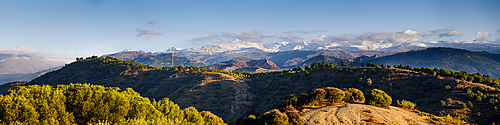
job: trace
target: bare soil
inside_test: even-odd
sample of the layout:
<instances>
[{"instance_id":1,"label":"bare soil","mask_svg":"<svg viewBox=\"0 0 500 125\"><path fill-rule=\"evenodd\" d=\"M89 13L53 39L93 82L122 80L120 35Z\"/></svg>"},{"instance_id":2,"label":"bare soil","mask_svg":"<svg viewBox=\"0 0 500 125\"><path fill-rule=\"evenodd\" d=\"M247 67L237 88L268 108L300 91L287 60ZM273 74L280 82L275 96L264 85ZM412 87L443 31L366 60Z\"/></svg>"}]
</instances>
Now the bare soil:
<instances>
[{"instance_id":1,"label":"bare soil","mask_svg":"<svg viewBox=\"0 0 500 125\"><path fill-rule=\"evenodd\" d=\"M325 125L344 124L357 125L359 124L364 125L376 124L399 125L422 125L431 124L427 119L427 117L424 117L417 114L408 110L397 107L382 108L374 106L357 103L345 105L336 105L310 111L302 114L305 121L304 125Z\"/></svg>"}]
</instances>

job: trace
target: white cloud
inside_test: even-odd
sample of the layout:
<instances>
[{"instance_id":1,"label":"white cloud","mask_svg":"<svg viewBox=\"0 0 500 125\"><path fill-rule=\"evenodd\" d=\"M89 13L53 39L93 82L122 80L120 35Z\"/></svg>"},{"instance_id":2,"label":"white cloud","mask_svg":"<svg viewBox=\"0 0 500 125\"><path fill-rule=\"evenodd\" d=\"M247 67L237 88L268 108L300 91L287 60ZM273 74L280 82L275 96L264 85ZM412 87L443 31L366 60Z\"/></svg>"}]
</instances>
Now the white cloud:
<instances>
[{"instance_id":1,"label":"white cloud","mask_svg":"<svg viewBox=\"0 0 500 125\"><path fill-rule=\"evenodd\" d=\"M150 37L154 35L163 35L163 33L161 33L161 32L149 29L143 29L139 28L135 30L138 32L140 32L135 36L141 37L143 35L149 35Z\"/></svg>"},{"instance_id":2,"label":"white cloud","mask_svg":"<svg viewBox=\"0 0 500 125\"><path fill-rule=\"evenodd\" d=\"M497 32L497 35L500 35L500 29L495 31Z\"/></svg>"},{"instance_id":3,"label":"white cloud","mask_svg":"<svg viewBox=\"0 0 500 125\"><path fill-rule=\"evenodd\" d=\"M303 30L295 30L282 32L285 33L291 34L298 33L304 33L305 34L312 33L323 32L321 33L328 32L328 30L317 29L315 30L310 31L302 29Z\"/></svg>"},{"instance_id":4,"label":"white cloud","mask_svg":"<svg viewBox=\"0 0 500 125\"><path fill-rule=\"evenodd\" d=\"M388 39L390 42L399 43L413 42L418 41L424 37L425 35L426 34L416 32L416 31L411 30L407 30L403 32L399 32L395 33L388 37Z\"/></svg>"},{"instance_id":5,"label":"white cloud","mask_svg":"<svg viewBox=\"0 0 500 125\"><path fill-rule=\"evenodd\" d=\"M452 32L441 33L438 35L439 37L448 36L448 37L451 36L458 36L462 35L462 32L458 31L450 31Z\"/></svg>"},{"instance_id":6,"label":"white cloud","mask_svg":"<svg viewBox=\"0 0 500 125\"><path fill-rule=\"evenodd\" d=\"M481 41L486 41L492 36L487 32L486 32L476 31L476 40Z\"/></svg>"},{"instance_id":7,"label":"white cloud","mask_svg":"<svg viewBox=\"0 0 500 125\"><path fill-rule=\"evenodd\" d=\"M213 33L210 35L203 37L198 37L191 40L194 44L198 44L202 42L219 43L224 43L227 41L232 41L236 39L237 39L248 42L262 42L262 39L267 38L273 38L277 36L271 34L269 35L263 34L262 32L258 31L253 31L251 32L243 32L240 34L225 32L217 33Z\"/></svg>"},{"instance_id":8,"label":"white cloud","mask_svg":"<svg viewBox=\"0 0 500 125\"><path fill-rule=\"evenodd\" d=\"M148 24L160 24L156 21L158 20L154 20L147 23Z\"/></svg>"}]
</instances>

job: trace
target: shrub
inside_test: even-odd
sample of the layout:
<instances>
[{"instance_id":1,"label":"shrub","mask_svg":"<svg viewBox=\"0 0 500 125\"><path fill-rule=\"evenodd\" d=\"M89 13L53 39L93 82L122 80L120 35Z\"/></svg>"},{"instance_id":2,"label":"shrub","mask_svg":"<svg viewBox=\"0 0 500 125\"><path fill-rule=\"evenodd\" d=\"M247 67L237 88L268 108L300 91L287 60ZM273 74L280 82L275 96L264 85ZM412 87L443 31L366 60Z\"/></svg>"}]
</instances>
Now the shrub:
<instances>
[{"instance_id":1,"label":"shrub","mask_svg":"<svg viewBox=\"0 0 500 125\"><path fill-rule=\"evenodd\" d=\"M365 98L363 92L361 90L354 88L349 88L348 90L352 95L354 98L354 100L365 101Z\"/></svg>"},{"instance_id":2,"label":"shrub","mask_svg":"<svg viewBox=\"0 0 500 125\"><path fill-rule=\"evenodd\" d=\"M289 125L302 125L304 122L303 118L296 112L288 112L284 113L288 116L288 121Z\"/></svg>"},{"instance_id":3,"label":"shrub","mask_svg":"<svg viewBox=\"0 0 500 125\"><path fill-rule=\"evenodd\" d=\"M263 125L287 125L288 123L288 118L286 114L284 113L282 113L278 110L274 109L274 110L269 111L265 113L261 116L260 115L259 119Z\"/></svg>"},{"instance_id":4,"label":"shrub","mask_svg":"<svg viewBox=\"0 0 500 125\"><path fill-rule=\"evenodd\" d=\"M473 107L473 103L469 101L468 100L467 105L470 109L471 108Z\"/></svg>"},{"instance_id":5,"label":"shrub","mask_svg":"<svg viewBox=\"0 0 500 125\"><path fill-rule=\"evenodd\" d=\"M324 99L327 92L323 89L319 89L321 88L317 89L314 89L313 92L310 97L309 101L310 103L321 104L322 100L323 99Z\"/></svg>"},{"instance_id":6,"label":"shrub","mask_svg":"<svg viewBox=\"0 0 500 125\"><path fill-rule=\"evenodd\" d=\"M402 101L397 100L398 107L399 106L400 106L404 108L406 108L412 110L416 107L416 104L412 102L406 100L402 100Z\"/></svg>"},{"instance_id":7,"label":"shrub","mask_svg":"<svg viewBox=\"0 0 500 125\"><path fill-rule=\"evenodd\" d=\"M298 98L293 94L289 96L288 101L289 104L287 105L290 105L294 107L298 107L299 105Z\"/></svg>"},{"instance_id":8,"label":"shrub","mask_svg":"<svg viewBox=\"0 0 500 125\"><path fill-rule=\"evenodd\" d=\"M461 108L467 108L467 105L464 103L462 103Z\"/></svg>"},{"instance_id":9,"label":"shrub","mask_svg":"<svg viewBox=\"0 0 500 125\"><path fill-rule=\"evenodd\" d=\"M378 89L374 89L370 91L365 98L365 103L367 104L376 106L381 107L389 107L392 102L392 98L383 91Z\"/></svg>"},{"instance_id":10,"label":"shrub","mask_svg":"<svg viewBox=\"0 0 500 125\"><path fill-rule=\"evenodd\" d=\"M240 125L257 125L259 122L255 115L250 115L247 117L242 119L242 123L241 121Z\"/></svg>"},{"instance_id":11,"label":"shrub","mask_svg":"<svg viewBox=\"0 0 500 125\"><path fill-rule=\"evenodd\" d=\"M225 124L222 118L219 117L215 115L209 111L203 111L199 113L201 114L201 115L204 119L206 125L225 125Z\"/></svg>"},{"instance_id":12,"label":"shrub","mask_svg":"<svg viewBox=\"0 0 500 125\"><path fill-rule=\"evenodd\" d=\"M341 90L337 88L329 87L327 88L325 88L325 90L327 93L325 98L328 99L335 101L333 102L338 102L342 101L342 100L345 96L345 95L344 91Z\"/></svg>"},{"instance_id":13,"label":"shrub","mask_svg":"<svg viewBox=\"0 0 500 125\"><path fill-rule=\"evenodd\" d=\"M353 102L354 99L353 98L352 93L348 91L344 91L345 95L343 99L342 100L342 101L349 102Z\"/></svg>"}]
</instances>

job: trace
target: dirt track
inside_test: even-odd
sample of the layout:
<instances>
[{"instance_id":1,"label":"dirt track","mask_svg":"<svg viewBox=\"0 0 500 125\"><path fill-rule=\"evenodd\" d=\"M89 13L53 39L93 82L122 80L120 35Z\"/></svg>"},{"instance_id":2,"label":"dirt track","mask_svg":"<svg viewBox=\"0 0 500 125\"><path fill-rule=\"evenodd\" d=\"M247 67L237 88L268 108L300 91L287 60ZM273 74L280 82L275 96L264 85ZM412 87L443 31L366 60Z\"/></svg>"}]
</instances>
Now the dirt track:
<instances>
[{"instance_id":1,"label":"dirt track","mask_svg":"<svg viewBox=\"0 0 500 125\"><path fill-rule=\"evenodd\" d=\"M421 116L416 113L403 109L396 107L391 106L389 109L377 107L369 105L361 104L349 104L347 107L343 105L339 106L331 106L307 112L301 115L304 117L305 123L304 125L322 125L345 124L364 124L376 124L399 125L420 125L431 124L426 118Z\"/></svg>"}]
</instances>

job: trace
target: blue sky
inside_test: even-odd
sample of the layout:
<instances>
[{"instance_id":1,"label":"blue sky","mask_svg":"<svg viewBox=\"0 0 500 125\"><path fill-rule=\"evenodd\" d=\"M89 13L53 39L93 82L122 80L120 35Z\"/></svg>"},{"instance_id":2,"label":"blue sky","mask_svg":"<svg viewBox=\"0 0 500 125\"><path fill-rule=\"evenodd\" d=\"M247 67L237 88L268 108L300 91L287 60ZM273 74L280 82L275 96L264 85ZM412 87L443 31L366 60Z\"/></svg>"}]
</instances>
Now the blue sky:
<instances>
[{"instance_id":1,"label":"blue sky","mask_svg":"<svg viewBox=\"0 0 500 125\"><path fill-rule=\"evenodd\" d=\"M61 55L81 55L86 56L107 54L117 52L125 49L140 50L155 52L164 50L171 47L186 48L210 44L216 44L211 42L199 42L193 43L193 39L206 37L214 34L227 33L241 34L245 32L259 33L263 35L272 35L276 37L262 39L261 43L281 42L283 37L287 37L286 31L301 30L313 31L319 29L326 31L297 35L305 40L310 40L322 35L330 36L343 35L359 35L369 32L403 32L409 29L417 32L428 33L439 28L452 27L446 32L459 31L462 35L453 35L444 37L428 36L421 40L437 39L447 41L464 41L477 39L477 31L490 33L487 40L495 42L500 36L496 30L500 30L500 1L494 0L470 1L466 0L428 1L408 1L404 0L384 1L295 1L291 0L275 1L254 0L250 1L238 1L230 0L210 1L206 0L200 1L165 1L99 0L61 0L31 1L17 0L15 1L2 1L0 5L0 47L11 48L22 46ZM220 42L229 42L230 40Z\"/></svg>"}]
</instances>

